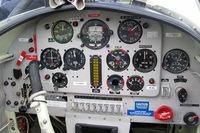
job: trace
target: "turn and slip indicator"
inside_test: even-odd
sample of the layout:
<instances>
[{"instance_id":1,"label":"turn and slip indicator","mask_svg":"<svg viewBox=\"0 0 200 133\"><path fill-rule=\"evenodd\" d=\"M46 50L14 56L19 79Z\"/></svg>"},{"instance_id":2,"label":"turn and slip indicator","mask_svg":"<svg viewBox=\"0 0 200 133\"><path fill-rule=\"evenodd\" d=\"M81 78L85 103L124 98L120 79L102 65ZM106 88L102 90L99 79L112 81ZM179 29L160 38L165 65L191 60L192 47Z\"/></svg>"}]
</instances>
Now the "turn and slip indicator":
<instances>
[{"instance_id":1,"label":"turn and slip indicator","mask_svg":"<svg viewBox=\"0 0 200 133\"><path fill-rule=\"evenodd\" d=\"M91 85L95 88L99 88L102 84L102 73L101 62L101 58L99 56L95 55L91 57L90 60L90 71Z\"/></svg>"}]
</instances>

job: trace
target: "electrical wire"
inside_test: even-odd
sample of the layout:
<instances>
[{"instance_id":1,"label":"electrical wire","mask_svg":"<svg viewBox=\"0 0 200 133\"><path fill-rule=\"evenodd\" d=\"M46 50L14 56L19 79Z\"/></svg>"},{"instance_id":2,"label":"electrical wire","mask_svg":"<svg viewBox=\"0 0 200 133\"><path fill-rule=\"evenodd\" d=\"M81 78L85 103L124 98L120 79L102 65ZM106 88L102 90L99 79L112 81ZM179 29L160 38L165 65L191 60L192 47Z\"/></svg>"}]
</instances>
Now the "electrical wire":
<instances>
[{"instance_id":1,"label":"electrical wire","mask_svg":"<svg viewBox=\"0 0 200 133\"><path fill-rule=\"evenodd\" d=\"M14 124L13 123L13 120L9 120L11 121L7 122L7 124L6 124L2 127L0 128L0 132L4 130L4 129L10 125Z\"/></svg>"}]
</instances>

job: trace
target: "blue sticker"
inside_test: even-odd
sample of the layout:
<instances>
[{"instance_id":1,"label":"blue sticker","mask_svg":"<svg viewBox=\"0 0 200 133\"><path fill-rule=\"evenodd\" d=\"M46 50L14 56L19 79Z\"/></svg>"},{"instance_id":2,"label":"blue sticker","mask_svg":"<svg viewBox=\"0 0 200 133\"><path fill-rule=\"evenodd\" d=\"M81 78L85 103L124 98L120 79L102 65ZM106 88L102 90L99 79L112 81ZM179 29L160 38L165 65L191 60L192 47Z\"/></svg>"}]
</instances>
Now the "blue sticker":
<instances>
[{"instance_id":1,"label":"blue sticker","mask_svg":"<svg viewBox=\"0 0 200 133\"><path fill-rule=\"evenodd\" d=\"M127 115L134 116L154 116L154 111L140 111L132 110L128 110L127 113Z\"/></svg>"},{"instance_id":2,"label":"blue sticker","mask_svg":"<svg viewBox=\"0 0 200 133\"><path fill-rule=\"evenodd\" d=\"M140 101L136 101L135 104L135 110L145 110L143 111L148 110L149 110L149 102Z\"/></svg>"},{"instance_id":3,"label":"blue sticker","mask_svg":"<svg viewBox=\"0 0 200 133\"><path fill-rule=\"evenodd\" d=\"M149 102L145 101L135 101L135 110L127 110L127 115L134 116L154 116L154 111L149 111Z\"/></svg>"}]
</instances>

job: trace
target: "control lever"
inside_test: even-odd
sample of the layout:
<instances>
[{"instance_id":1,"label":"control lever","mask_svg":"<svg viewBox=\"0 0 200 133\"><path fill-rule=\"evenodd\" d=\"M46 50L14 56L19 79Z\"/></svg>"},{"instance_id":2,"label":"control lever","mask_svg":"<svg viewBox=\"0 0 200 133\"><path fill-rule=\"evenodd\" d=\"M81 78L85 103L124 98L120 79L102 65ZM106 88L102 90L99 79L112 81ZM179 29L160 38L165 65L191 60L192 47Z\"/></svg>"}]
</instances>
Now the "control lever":
<instances>
[{"instance_id":1,"label":"control lever","mask_svg":"<svg viewBox=\"0 0 200 133\"><path fill-rule=\"evenodd\" d=\"M38 119L41 130L41 133L55 133L51 123L48 111L47 105L47 101L45 100L44 93L45 95L46 91L44 91L41 83L39 71L39 61L31 61L29 64L29 76L32 89L32 92L30 94L29 100L31 103L30 107L33 108L35 108L35 110L37 114Z\"/></svg>"}]
</instances>

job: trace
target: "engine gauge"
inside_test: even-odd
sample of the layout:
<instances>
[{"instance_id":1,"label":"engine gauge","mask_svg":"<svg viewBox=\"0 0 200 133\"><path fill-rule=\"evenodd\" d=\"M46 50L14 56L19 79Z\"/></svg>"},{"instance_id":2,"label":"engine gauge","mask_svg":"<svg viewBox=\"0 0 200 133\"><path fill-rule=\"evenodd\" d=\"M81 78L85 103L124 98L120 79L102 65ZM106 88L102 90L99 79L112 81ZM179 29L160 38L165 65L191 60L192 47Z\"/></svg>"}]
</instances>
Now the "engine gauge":
<instances>
[{"instance_id":1,"label":"engine gauge","mask_svg":"<svg viewBox=\"0 0 200 133\"><path fill-rule=\"evenodd\" d=\"M130 58L128 54L125 50L121 49L115 49L111 51L110 51L107 56L107 59L106 59L108 67L114 71L122 71L126 69L126 67L127 69L130 63Z\"/></svg>"},{"instance_id":2,"label":"engine gauge","mask_svg":"<svg viewBox=\"0 0 200 133\"><path fill-rule=\"evenodd\" d=\"M182 72L186 70L187 70L187 69L189 66L189 58L188 54L184 51L180 49L173 49L169 51L165 54L163 61L163 65L162 63L163 69L164 69L172 73L177 74Z\"/></svg>"},{"instance_id":3,"label":"engine gauge","mask_svg":"<svg viewBox=\"0 0 200 133\"><path fill-rule=\"evenodd\" d=\"M141 72L149 72L153 70L155 68L157 64L157 57L155 53L151 50L147 49L140 49L142 50L137 51L133 57L133 64L136 70L140 71Z\"/></svg>"},{"instance_id":4,"label":"engine gauge","mask_svg":"<svg viewBox=\"0 0 200 133\"><path fill-rule=\"evenodd\" d=\"M82 68L83 68L84 64L85 66L85 61L86 61L84 53L80 50L76 48L72 48L68 50L67 50L64 55L64 70L69 69L74 70L78 70Z\"/></svg>"},{"instance_id":5,"label":"engine gauge","mask_svg":"<svg viewBox=\"0 0 200 133\"><path fill-rule=\"evenodd\" d=\"M54 85L54 87L59 88L67 87L65 86L68 84L68 80L65 74L58 72L54 74L53 73L52 81Z\"/></svg>"},{"instance_id":6,"label":"engine gauge","mask_svg":"<svg viewBox=\"0 0 200 133\"><path fill-rule=\"evenodd\" d=\"M85 46L91 49L100 49L104 47L109 42L110 38L111 34L112 36L112 31L111 31L106 23L102 21L97 19L92 19L94 20L90 20L84 24L81 30L80 36L82 41Z\"/></svg>"},{"instance_id":7,"label":"engine gauge","mask_svg":"<svg viewBox=\"0 0 200 133\"><path fill-rule=\"evenodd\" d=\"M141 38L142 34L143 30L142 32L142 28L141 26L137 21L133 20L126 20L121 23L120 24L118 28L118 35L121 41L128 44L132 44L135 43Z\"/></svg>"},{"instance_id":8,"label":"engine gauge","mask_svg":"<svg viewBox=\"0 0 200 133\"><path fill-rule=\"evenodd\" d=\"M124 81L122 77L118 75L111 75L107 80L107 85L109 89L116 92L121 90L122 89L124 85Z\"/></svg>"},{"instance_id":9,"label":"engine gauge","mask_svg":"<svg viewBox=\"0 0 200 133\"><path fill-rule=\"evenodd\" d=\"M56 68L61 66L62 64L61 57L59 53L56 49L52 48L47 48L43 50L41 54L40 61L42 65L48 69L56 69Z\"/></svg>"},{"instance_id":10,"label":"engine gauge","mask_svg":"<svg viewBox=\"0 0 200 133\"><path fill-rule=\"evenodd\" d=\"M129 77L129 79L127 81L127 85L128 89L130 89L132 91L140 91L144 86L144 81L140 76L136 75Z\"/></svg>"},{"instance_id":11,"label":"engine gauge","mask_svg":"<svg viewBox=\"0 0 200 133\"><path fill-rule=\"evenodd\" d=\"M55 23L52 28L52 36L55 41L62 44L68 43L72 39L73 35L74 32L72 27L68 22L64 21L59 21Z\"/></svg>"}]
</instances>

